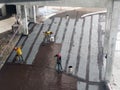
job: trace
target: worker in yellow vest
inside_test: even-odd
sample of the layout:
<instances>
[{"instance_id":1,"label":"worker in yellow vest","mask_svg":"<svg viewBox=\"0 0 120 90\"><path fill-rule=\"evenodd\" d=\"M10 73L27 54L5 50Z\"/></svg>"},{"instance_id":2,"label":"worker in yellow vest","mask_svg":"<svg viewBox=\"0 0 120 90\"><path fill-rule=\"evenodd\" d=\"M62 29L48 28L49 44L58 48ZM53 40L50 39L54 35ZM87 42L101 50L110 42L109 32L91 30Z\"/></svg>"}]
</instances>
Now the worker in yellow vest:
<instances>
[{"instance_id":1,"label":"worker in yellow vest","mask_svg":"<svg viewBox=\"0 0 120 90\"><path fill-rule=\"evenodd\" d=\"M50 42L50 38L53 33L52 31L47 31L43 32L45 37L44 42Z\"/></svg>"},{"instance_id":2,"label":"worker in yellow vest","mask_svg":"<svg viewBox=\"0 0 120 90\"><path fill-rule=\"evenodd\" d=\"M19 60L20 62L20 60L23 61L24 61L23 58L22 54L22 50L20 46L19 47L15 47L14 49L16 52L16 57L15 58Z\"/></svg>"}]
</instances>

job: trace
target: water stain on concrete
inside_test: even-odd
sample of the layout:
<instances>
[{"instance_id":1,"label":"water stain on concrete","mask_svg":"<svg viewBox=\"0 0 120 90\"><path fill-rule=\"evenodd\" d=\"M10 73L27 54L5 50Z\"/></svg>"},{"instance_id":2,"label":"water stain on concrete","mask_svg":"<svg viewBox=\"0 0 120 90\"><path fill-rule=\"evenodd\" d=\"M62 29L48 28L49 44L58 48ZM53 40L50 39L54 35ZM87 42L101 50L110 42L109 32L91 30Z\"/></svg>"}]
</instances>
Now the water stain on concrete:
<instances>
[{"instance_id":1,"label":"water stain on concrete","mask_svg":"<svg viewBox=\"0 0 120 90\"><path fill-rule=\"evenodd\" d=\"M8 64L6 63L0 72L0 90L77 90L76 84L77 86L77 80L74 78L67 75L68 74L60 73L58 74L55 69L55 64L56 64L55 60L54 55L60 51L61 45L62 44L55 44L51 43L53 44L46 44L43 46L41 45L34 61L32 65L13 64Z\"/></svg>"}]
</instances>

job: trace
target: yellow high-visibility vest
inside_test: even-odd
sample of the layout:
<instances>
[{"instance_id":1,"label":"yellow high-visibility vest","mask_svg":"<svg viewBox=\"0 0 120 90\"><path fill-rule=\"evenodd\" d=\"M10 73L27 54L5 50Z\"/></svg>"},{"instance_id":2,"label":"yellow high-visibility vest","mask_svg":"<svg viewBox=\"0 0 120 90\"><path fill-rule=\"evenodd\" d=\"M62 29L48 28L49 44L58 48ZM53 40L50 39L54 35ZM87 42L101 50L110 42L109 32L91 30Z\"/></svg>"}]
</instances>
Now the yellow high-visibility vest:
<instances>
[{"instance_id":1,"label":"yellow high-visibility vest","mask_svg":"<svg viewBox=\"0 0 120 90\"><path fill-rule=\"evenodd\" d=\"M47 36L51 34L53 32L49 31L46 31L45 34L45 36Z\"/></svg>"},{"instance_id":2,"label":"yellow high-visibility vest","mask_svg":"<svg viewBox=\"0 0 120 90\"><path fill-rule=\"evenodd\" d=\"M20 47L19 46L16 50L17 55L22 55L22 51Z\"/></svg>"}]
</instances>

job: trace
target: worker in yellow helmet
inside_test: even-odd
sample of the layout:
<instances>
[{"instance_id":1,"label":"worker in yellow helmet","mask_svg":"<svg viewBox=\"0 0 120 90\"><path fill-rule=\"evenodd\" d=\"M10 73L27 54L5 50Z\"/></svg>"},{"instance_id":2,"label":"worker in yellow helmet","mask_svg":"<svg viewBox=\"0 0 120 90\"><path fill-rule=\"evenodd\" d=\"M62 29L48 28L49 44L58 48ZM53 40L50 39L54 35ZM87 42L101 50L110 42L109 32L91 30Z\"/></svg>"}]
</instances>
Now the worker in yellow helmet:
<instances>
[{"instance_id":1,"label":"worker in yellow helmet","mask_svg":"<svg viewBox=\"0 0 120 90\"><path fill-rule=\"evenodd\" d=\"M53 33L52 31L47 31L43 32L45 37L44 42L50 42L50 38Z\"/></svg>"},{"instance_id":2,"label":"worker in yellow helmet","mask_svg":"<svg viewBox=\"0 0 120 90\"><path fill-rule=\"evenodd\" d=\"M18 59L24 61L23 58L22 54L22 50L20 46L19 47L15 47L14 49L16 52L16 59Z\"/></svg>"}]
</instances>

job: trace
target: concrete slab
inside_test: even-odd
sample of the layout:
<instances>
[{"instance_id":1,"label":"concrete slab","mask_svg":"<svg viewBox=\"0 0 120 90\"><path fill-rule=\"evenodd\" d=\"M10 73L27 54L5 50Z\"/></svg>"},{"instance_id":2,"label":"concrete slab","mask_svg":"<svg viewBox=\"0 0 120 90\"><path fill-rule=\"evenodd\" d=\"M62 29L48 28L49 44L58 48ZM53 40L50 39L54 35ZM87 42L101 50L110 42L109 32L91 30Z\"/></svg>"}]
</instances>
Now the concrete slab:
<instances>
[{"instance_id":1,"label":"concrete slab","mask_svg":"<svg viewBox=\"0 0 120 90\"><path fill-rule=\"evenodd\" d=\"M96 85L89 85L89 89L87 90L99 90L98 86Z\"/></svg>"},{"instance_id":2,"label":"concrete slab","mask_svg":"<svg viewBox=\"0 0 120 90\"><path fill-rule=\"evenodd\" d=\"M71 40L72 36L72 34L74 26L75 20L74 19L70 19L70 20L67 27L66 32L66 33L62 46L61 50L62 60L63 69L65 69L66 63L68 56L70 45Z\"/></svg>"},{"instance_id":3,"label":"concrete slab","mask_svg":"<svg viewBox=\"0 0 120 90\"><path fill-rule=\"evenodd\" d=\"M16 52L14 51L12 51L10 56L9 57L7 62L10 63L13 61L16 54ZM23 45L25 40L27 37L26 36L22 36L16 46L22 46ZM32 26L31 24L29 29L31 29L33 27L33 23Z\"/></svg>"},{"instance_id":4,"label":"concrete slab","mask_svg":"<svg viewBox=\"0 0 120 90\"><path fill-rule=\"evenodd\" d=\"M58 32L56 36L56 43L62 43L64 33L66 26L67 19L66 18L62 18L61 24L60 24Z\"/></svg>"},{"instance_id":5,"label":"concrete slab","mask_svg":"<svg viewBox=\"0 0 120 90\"><path fill-rule=\"evenodd\" d=\"M57 83L56 81L62 80L66 78L63 75L61 79L57 78L54 73L55 67L54 69L55 64L54 59L54 55L59 52L61 52L62 58L62 65L64 70L68 70L68 66L72 65L74 70L73 69L73 74L70 76L72 76L78 80L78 83L74 82L75 86L77 86L78 90L98 90L100 82L99 81L99 74L97 58L98 54L98 33L99 15L94 15L96 16L91 16L87 17L77 20L77 23L75 18L71 18L67 19L64 17L55 17L44 22L43 25L39 24L35 26L31 33L24 44L24 50L29 50L27 51L26 52L26 63L31 66L30 69L27 70L26 74L25 74L29 81L30 82L26 81L28 86L30 86L33 90L34 85L38 88L40 88L40 87L36 85L40 82L42 82L43 86L41 86L42 90L47 90L48 86L50 90L54 90L54 84ZM44 38L44 36L43 32L49 30L53 31L54 35L56 35L56 40L55 44L58 43L62 44L62 47L57 48L56 46L51 46L54 44L45 44L45 46L42 46L41 44ZM68 81L62 81L61 84L63 86L68 85ZM36 81L40 75L44 76L38 81ZM20 40L19 45L23 43L24 41L25 40ZM60 87L61 89L59 90L69 90L72 88L66 89L64 89ZM63 71L63 74L67 75L68 73ZM56 51L52 53L51 53L53 49ZM39 50L43 50L40 53ZM33 67L33 71L31 73L31 71ZM75 71L77 67L78 71ZM27 43L31 44L33 45L27 45L29 44ZM33 76L37 76L33 78L32 79ZM92 35L90 32L91 29ZM32 84L33 81L35 84ZM49 79L47 78L45 77L49 77ZM25 90L29 89L25 88ZM29 28L32 27L31 25ZM56 89L58 86L55 87ZM70 82L69 85L71 85ZM80 56L79 58L77 57ZM79 60L79 65L78 63ZM43 67L45 68L40 68ZM77 89L72 89L75 90Z\"/></svg>"},{"instance_id":6,"label":"concrete slab","mask_svg":"<svg viewBox=\"0 0 120 90\"><path fill-rule=\"evenodd\" d=\"M98 25L99 15L94 15L92 21L92 30L91 41L91 45L90 49L91 47L90 57L90 61L89 74L89 80L92 81L99 81L99 75L98 62Z\"/></svg>"},{"instance_id":7,"label":"concrete slab","mask_svg":"<svg viewBox=\"0 0 120 90\"><path fill-rule=\"evenodd\" d=\"M58 18L54 18L53 24L52 25L50 29L50 31L54 32L53 33L52 37L53 36L55 36L56 32L57 31L60 20L59 16Z\"/></svg>"},{"instance_id":8,"label":"concrete slab","mask_svg":"<svg viewBox=\"0 0 120 90\"><path fill-rule=\"evenodd\" d=\"M26 64L32 64L32 63L35 58L41 44L43 42L44 36L43 32L47 31L49 27L50 23L51 25L52 20L50 20L47 22L48 21L45 22L41 31L38 37L37 38L36 42L34 44L32 50L31 48L31 52L30 52L28 57L26 61Z\"/></svg>"},{"instance_id":9,"label":"concrete slab","mask_svg":"<svg viewBox=\"0 0 120 90\"><path fill-rule=\"evenodd\" d=\"M83 29L84 33L83 31L83 37L81 46L81 50L80 53L81 51L80 56L80 63L78 72L78 76L84 79L86 79L86 72L87 62L88 50L89 36L89 32L91 25L90 27L91 17L90 16L85 18L84 31Z\"/></svg>"},{"instance_id":10,"label":"concrete slab","mask_svg":"<svg viewBox=\"0 0 120 90\"><path fill-rule=\"evenodd\" d=\"M72 48L70 52L70 58L69 59L68 66L73 66L73 74L75 74L76 65L77 61L78 57L77 59L79 47L79 43L81 35L82 27L83 19L79 19L77 23L76 23L74 36L73 39L72 47L70 48Z\"/></svg>"},{"instance_id":11,"label":"concrete slab","mask_svg":"<svg viewBox=\"0 0 120 90\"><path fill-rule=\"evenodd\" d=\"M57 53L59 52L61 45L59 44L49 44L51 45L41 46L39 49L33 65L31 66L32 65L27 66L29 65L12 64L5 64L0 73L0 90L22 90L20 89L25 90L76 90L77 88L76 83L77 85L77 80L74 78L67 75L63 73L57 73L54 67L55 65L56 64L53 56ZM54 48L51 48L52 47Z\"/></svg>"},{"instance_id":12,"label":"concrete slab","mask_svg":"<svg viewBox=\"0 0 120 90\"><path fill-rule=\"evenodd\" d=\"M25 60L28 54L30 49L30 48L34 42L34 40L39 32L39 31L41 27L40 25L36 25L32 33L30 34L29 35L22 49L23 53L23 57Z\"/></svg>"},{"instance_id":13,"label":"concrete slab","mask_svg":"<svg viewBox=\"0 0 120 90\"><path fill-rule=\"evenodd\" d=\"M12 51L7 61L9 63L11 63L13 61L16 54L16 52L14 51ZM17 46L22 46L23 42L25 41L26 37L22 37L18 43Z\"/></svg>"},{"instance_id":14,"label":"concrete slab","mask_svg":"<svg viewBox=\"0 0 120 90\"><path fill-rule=\"evenodd\" d=\"M32 64L33 61L36 55L36 53L32 51L34 49L36 51L38 51L39 48L35 49L35 47L36 42L34 42L36 37L39 37L37 36L37 32L36 35L34 36L36 36L33 41L33 43L34 41L33 46L29 47L29 51L30 49L32 52L27 52L26 59L26 64ZM38 34L40 34L40 31L41 25L36 25L38 26L40 26L35 29L34 27L35 32L37 28L39 30ZM39 47L41 42L38 44L37 42L38 47ZM32 53L32 55L30 54ZM39 38L37 38L37 39L38 39ZM36 47L37 47L37 46L36 45ZM32 47L32 48L31 49L31 47ZM27 56L28 55L30 56Z\"/></svg>"},{"instance_id":15,"label":"concrete slab","mask_svg":"<svg viewBox=\"0 0 120 90\"><path fill-rule=\"evenodd\" d=\"M86 83L85 83L78 81L77 84L77 90L86 90Z\"/></svg>"}]
</instances>

